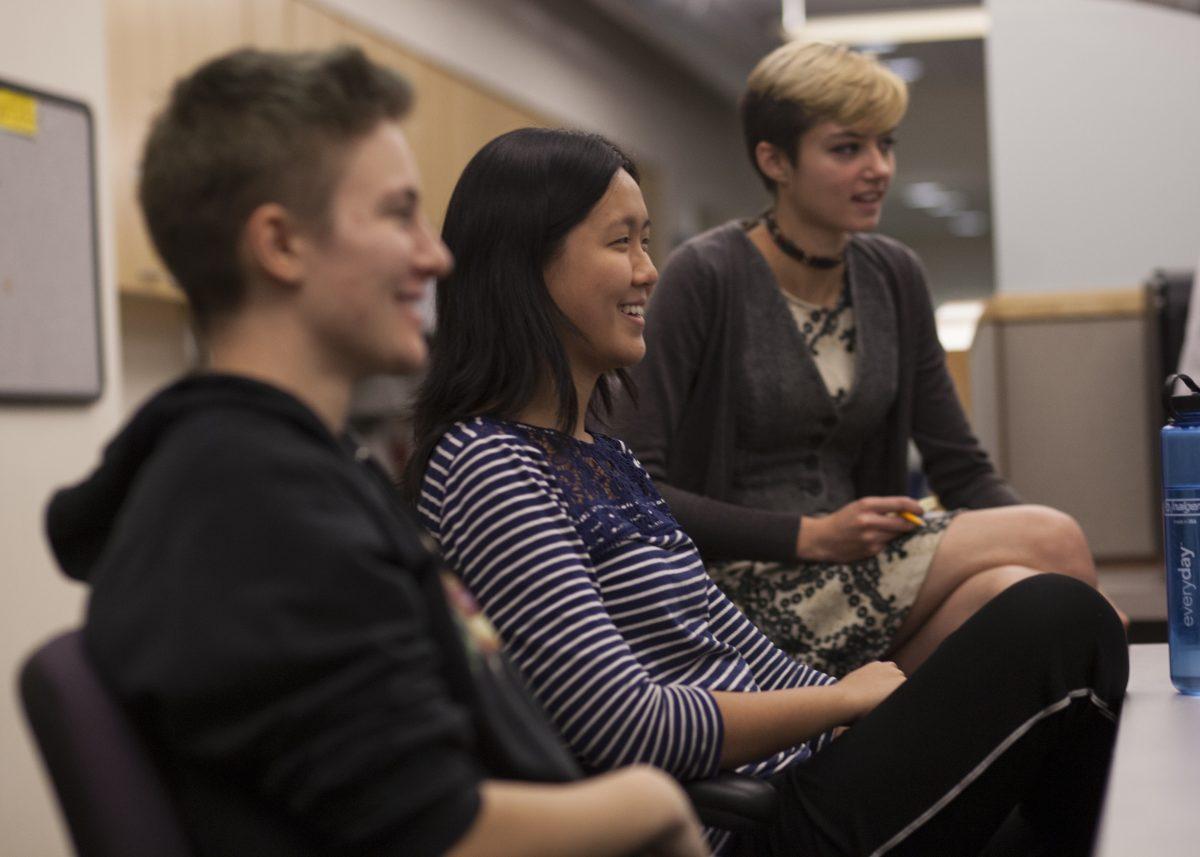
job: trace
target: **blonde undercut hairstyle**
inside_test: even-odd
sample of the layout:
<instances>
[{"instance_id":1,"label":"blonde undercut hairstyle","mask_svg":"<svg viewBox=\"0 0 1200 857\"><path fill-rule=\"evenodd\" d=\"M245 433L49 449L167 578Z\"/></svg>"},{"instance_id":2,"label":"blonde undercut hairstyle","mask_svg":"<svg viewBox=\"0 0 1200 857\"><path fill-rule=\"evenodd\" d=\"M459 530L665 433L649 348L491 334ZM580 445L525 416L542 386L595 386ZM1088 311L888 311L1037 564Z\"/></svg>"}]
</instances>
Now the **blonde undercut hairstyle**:
<instances>
[{"instance_id":1,"label":"blonde undercut hairstyle","mask_svg":"<svg viewBox=\"0 0 1200 857\"><path fill-rule=\"evenodd\" d=\"M745 143L752 164L769 191L774 192L776 184L759 169L755 152L758 142L765 141L775 146L794 162L800 137L819 122L834 121L845 126L865 124L869 132L880 133L896 127L905 114L909 102L906 83L872 56L857 52L845 46L818 42L789 42L766 55L751 72L739 103Z\"/></svg>"}]
</instances>

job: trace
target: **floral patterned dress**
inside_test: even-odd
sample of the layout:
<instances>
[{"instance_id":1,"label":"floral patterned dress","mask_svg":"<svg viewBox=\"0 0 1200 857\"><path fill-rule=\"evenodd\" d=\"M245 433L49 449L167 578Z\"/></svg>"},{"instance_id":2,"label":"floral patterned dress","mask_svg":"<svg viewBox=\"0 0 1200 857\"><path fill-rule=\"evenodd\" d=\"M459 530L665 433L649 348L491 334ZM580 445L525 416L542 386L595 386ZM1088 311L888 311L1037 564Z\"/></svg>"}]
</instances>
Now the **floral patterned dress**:
<instances>
[{"instance_id":1,"label":"floral patterned dress","mask_svg":"<svg viewBox=\"0 0 1200 857\"><path fill-rule=\"evenodd\" d=\"M880 554L854 562L797 561L789 563L750 561L710 563L707 569L718 585L777 646L797 659L833 675L842 675L888 652L922 585L934 554L955 513L927 512L924 525L891 541ZM820 307L782 291L807 351L836 407L842 407L853 390L857 333L851 288L845 288L834 307Z\"/></svg>"}]
</instances>

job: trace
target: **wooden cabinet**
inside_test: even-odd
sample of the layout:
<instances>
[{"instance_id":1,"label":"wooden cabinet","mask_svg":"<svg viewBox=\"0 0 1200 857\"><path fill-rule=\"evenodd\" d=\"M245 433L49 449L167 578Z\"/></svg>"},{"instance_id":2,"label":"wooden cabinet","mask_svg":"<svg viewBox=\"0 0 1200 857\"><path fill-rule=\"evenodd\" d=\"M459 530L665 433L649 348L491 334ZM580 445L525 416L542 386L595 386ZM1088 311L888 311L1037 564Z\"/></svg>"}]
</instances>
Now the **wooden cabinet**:
<instances>
[{"instance_id":1,"label":"wooden cabinet","mask_svg":"<svg viewBox=\"0 0 1200 857\"><path fill-rule=\"evenodd\" d=\"M242 45L274 49L324 49L347 43L360 46L374 60L402 72L412 83L417 94L416 108L405 125L422 171L428 215L439 227L453 186L466 162L483 143L502 132L521 126L550 124L545 117L515 104L481 86L451 73L374 33L304 0L107 0L110 120L108 153L116 243L118 284L122 293L176 300L181 298L151 246L136 199L138 162L150 122L165 101L173 82L204 60Z\"/></svg>"}]
</instances>

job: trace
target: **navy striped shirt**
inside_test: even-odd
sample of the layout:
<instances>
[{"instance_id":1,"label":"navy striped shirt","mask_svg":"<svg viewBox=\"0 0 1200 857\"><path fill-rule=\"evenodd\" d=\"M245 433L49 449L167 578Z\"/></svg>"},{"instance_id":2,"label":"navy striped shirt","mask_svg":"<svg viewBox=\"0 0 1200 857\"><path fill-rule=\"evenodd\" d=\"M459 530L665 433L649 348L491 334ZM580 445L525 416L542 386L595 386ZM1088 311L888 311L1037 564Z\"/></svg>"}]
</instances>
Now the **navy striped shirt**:
<instances>
[{"instance_id":1,"label":"navy striped shirt","mask_svg":"<svg viewBox=\"0 0 1200 857\"><path fill-rule=\"evenodd\" d=\"M589 769L602 770L639 762L653 764L686 781L717 773L723 740L722 719L710 691L761 691L831 683L831 678L792 660L767 640L712 583L692 542L678 525L642 467L622 443L597 433L592 444L549 430L483 416L458 424L444 435L428 463L419 504L421 518L497 628L511 656L574 753ZM809 756L826 735L740 769L765 777Z\"/></svg>"}]
</instances>

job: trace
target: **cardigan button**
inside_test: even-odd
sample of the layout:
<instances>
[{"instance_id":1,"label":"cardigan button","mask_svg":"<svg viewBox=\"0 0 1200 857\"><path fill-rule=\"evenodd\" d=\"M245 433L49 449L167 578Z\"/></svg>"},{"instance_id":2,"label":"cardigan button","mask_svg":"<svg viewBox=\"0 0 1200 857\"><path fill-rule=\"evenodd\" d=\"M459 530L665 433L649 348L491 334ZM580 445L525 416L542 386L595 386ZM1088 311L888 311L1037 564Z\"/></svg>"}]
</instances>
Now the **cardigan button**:
<instances>
[{"instance_id":1,"label":"cardigan button","mask_svg":"<svg viewBox=\"0 0 1200 857\"><path fill-rule=\"evenodd\" d=\"M808 454L802 457L802 463L806 468L814 469L818 467L819 463L819 456L815 454Z\"/></svg>"}]
</instances>

